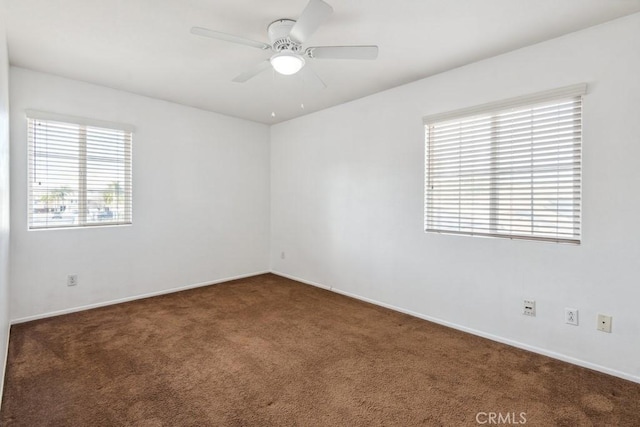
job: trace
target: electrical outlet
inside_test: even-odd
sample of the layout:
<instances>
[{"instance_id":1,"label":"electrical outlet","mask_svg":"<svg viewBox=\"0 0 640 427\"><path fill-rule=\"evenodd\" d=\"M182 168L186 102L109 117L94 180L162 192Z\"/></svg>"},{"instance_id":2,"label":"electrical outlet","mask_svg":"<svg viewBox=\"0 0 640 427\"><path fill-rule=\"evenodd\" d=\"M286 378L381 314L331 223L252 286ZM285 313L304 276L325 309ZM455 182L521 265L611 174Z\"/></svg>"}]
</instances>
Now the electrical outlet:
<instances>
[{"instance_id":1,"label":"electrical outlet","mask_svg":"<svg viewBox=\"0 0 640 427\"><path fill-rule=\"evenodd\" d=\"M578 326L578 311L577 309L569 308L565 308L565 323L568 324Z\"/></svg>"},{"instance_id":2,"label":"electrical outlet","mask_svg":"<svg viewBox=\"0 0 640 427\"><path fill-rule=\"evenodd\" d=\"M77 286L78 284L78 276L75 274L71 275L68 275L67 280L67 286Z\"/></svg>"},{"instance_id":3,"label":"electrical outlet","mask_svg":"<svg viewBox=\"0 0 640 427\"><path fill-rule=\"evenodd\" d=\"M597 329L603 332L611 333L612 323L612 317L610 316L605 315L601 314L598 314L597 321Z\"/></svg>"},{"instance_id":4,"label":"electrical outlet","mask_svg":"<svg viewBox=\"0 0 640 427\"><path fill-rule=\"evenodd\" d=\"M535 300L529 300L525 299L523 302L523 315L525 315L535 317L536 315L536 304Z\"/></svg>"},{"instance_id":5,"label":"electrical outlet","mask_svg":"<svg viewBox=\"0 0 640 427\"><path fill-rule=\"evenodd\" d=\"M285 257L285 253L283 250L281 253L281 259L283 259L284 261Z\"/></svg>"}]
</instances>

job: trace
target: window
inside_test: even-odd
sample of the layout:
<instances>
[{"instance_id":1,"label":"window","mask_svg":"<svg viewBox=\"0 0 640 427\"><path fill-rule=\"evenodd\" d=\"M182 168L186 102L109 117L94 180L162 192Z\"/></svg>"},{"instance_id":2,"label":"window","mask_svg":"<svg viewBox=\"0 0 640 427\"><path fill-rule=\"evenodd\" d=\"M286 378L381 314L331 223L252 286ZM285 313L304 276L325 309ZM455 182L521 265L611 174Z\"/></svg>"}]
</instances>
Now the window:
<instances>
[{"instance_id":1,"label":"window","mask_svg":"<svg viewBox=\"0 0 640 427\"><path fill-rule=\"evenodd\" d=\"M27 111L28 133L29 188L28 207L28 219L29 229L55 228L131 224L132 214L131 152L132 138L132 129L127 126L32 111Z\"/></svg>"},{"instance_id":2,"label":"window","mask_svg":"<svg viewBox=\"0 0 640 427\"><path fill-rule=\"evenodd\" d=\"M582 96L586 90L586 85L577 85L544 93L425 118L426 145L425 152L425 231L432 232L579 243L581 238L581 184Z\"/></svg>"}]
</instances>

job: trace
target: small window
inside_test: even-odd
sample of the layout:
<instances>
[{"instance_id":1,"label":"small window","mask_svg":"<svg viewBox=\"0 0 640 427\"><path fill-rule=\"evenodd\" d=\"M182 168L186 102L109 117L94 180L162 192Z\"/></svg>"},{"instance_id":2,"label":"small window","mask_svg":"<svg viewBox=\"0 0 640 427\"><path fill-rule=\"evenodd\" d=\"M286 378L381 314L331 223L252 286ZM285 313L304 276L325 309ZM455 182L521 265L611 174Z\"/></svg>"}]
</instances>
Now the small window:
<instances>
[{"instance_id":1,"label":"small window","mask_svg":"<svg viewBox=\"0 0 640 427\"><path fill-rule=\"evenodd\" d=\"M578 85L536 95L425 118L426 145L425 150L425 231L431 232L528 239L572 243L581 243L581 159L582 137L582 97L587 85Z\"/></svg>"},{"instance_id":2,"label":"small window","mask_svg":"<svg viewBox=\"0 0 640 427\"><path fill-rule=\"evenodd\" d=\"M59 117L48 113L27 112L28 129L29 177L28 218L29 229L38 229L132 224L132 185L131 162L132 131L125 126L97 123L82 119Z\"/></svg>"}]
</instances>

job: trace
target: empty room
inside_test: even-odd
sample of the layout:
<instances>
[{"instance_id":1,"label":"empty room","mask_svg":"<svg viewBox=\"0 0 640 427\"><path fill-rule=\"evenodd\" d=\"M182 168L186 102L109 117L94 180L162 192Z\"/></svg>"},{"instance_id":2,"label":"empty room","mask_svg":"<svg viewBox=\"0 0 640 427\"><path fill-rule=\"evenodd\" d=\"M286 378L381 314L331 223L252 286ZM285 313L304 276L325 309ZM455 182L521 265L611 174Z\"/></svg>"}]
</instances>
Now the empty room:
<instances>
[{"instance_id":1,"label":"empty room","mask_svg":"<svg viewBox=\"0 0 640 427\"><path fill-rule=\"evenodd\" d=\"M640 0L105 0L0 0L0 426L640 426L640 232L632 226L640 210Z\"/></svg>"}]
</instances>

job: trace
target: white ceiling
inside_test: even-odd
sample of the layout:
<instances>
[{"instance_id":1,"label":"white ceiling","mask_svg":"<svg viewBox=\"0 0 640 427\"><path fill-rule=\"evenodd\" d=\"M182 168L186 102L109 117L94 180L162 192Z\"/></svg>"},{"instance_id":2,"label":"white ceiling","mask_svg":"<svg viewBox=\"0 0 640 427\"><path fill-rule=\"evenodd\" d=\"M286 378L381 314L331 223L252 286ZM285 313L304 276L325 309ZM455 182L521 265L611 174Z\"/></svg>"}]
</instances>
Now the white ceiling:
<instances>
[{"instance_id":1,"label":"white ceiling","mask_svg":"<svg viewBox=\"0 0 640 427\"><path fill-rule=\"evenodd\" d=\"M377 61L331 60L308 60L329 87L325 89L305 71L293 76L279 76L270 70L244 83L231 82L236 75L269 56L269 51L190 35L191 26L200 26L268 43L266 29L269 23L280 18L296 19L309 0L7 0L9 61L14 65L55 74L264 123L275 123L355 99L482 59L640 11L640 0L326 0L334 9L334 13L305 46L378 44L381 49Z\"/></svg>"}]
</instances>

